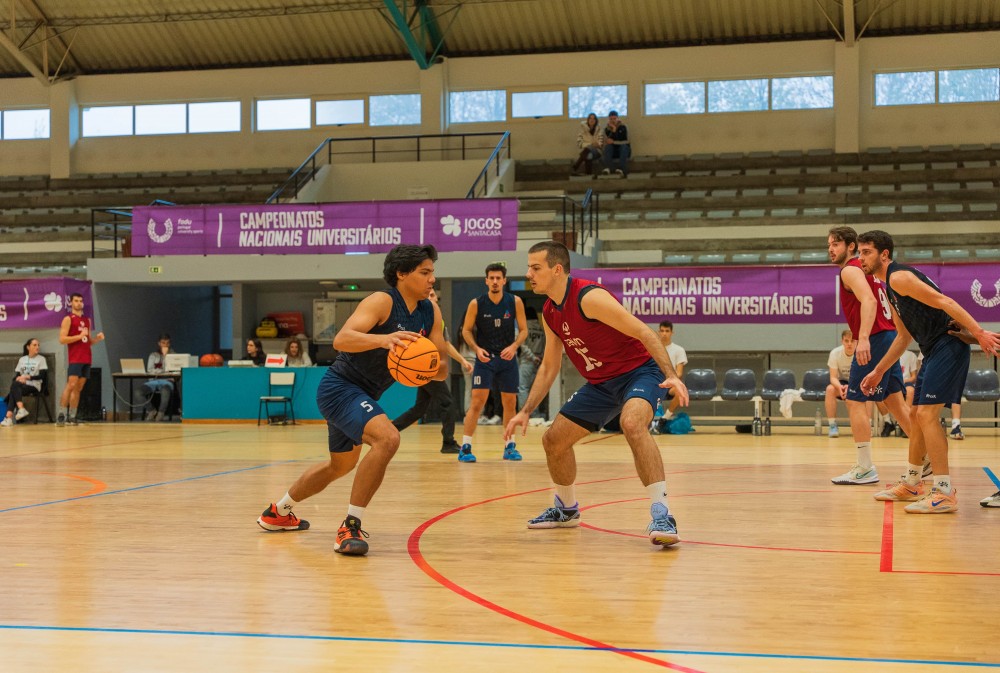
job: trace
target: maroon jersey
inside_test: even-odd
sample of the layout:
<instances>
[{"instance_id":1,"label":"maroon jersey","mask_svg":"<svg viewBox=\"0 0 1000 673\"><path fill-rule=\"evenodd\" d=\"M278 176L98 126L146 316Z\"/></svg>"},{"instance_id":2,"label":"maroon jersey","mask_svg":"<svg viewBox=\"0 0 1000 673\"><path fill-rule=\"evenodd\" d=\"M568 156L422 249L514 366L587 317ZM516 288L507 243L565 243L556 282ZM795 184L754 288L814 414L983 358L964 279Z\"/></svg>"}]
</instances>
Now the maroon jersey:
<instances>
[{"instance_id":1,"label":"maroon jersey","mask_svg":"<svg viewBox=\"0 0 1000 673\"><path fill-rule=\"evenodd\" d=\"M86 331L88 335L87 340L72 342L67 345L68 351L68 364L91 364L92 362L90 335L91 325L89 318L85 316L78 316L74 314L69 315L71 321L69 329L68 336L76 336Z\"/></svg>"},{"instance_id":2,"label":"maroon jersey","mask_svg":"<svg viewBox=\"0 0 1000 673\"><path fill-rule=\"evenodd\" d=\"M562 340L566 354L577 369L590 383L599 384L631 371L650 360L651 356L642 343L599 321L585 317L580 306L583 295L596 288L606 289L594 282L570 277L568 281L568 290L561 305L556 305L550 298L544 303L543 316L550 329Z\"/></svg>"},{"instance_id":3,"label":"maroon jersey","mask_svg":"<svg viewBox=\"0 0 1000 673\"><path fill-rule=\"evenodd\" d=\"M887 295L884 284L878 279L871 275L866 274L865 279L876 300L875 320L870 332L870 336L885 331L895 330L895 325L892 319ZM851 331L854 340L858 340L861 318L861 301L844 284L841 277L839 281L841 305L844 311L848 326ZM852 258L847 262L846 266L852 266L861 269L860 259Z\"/></svg>"}]
</instances>

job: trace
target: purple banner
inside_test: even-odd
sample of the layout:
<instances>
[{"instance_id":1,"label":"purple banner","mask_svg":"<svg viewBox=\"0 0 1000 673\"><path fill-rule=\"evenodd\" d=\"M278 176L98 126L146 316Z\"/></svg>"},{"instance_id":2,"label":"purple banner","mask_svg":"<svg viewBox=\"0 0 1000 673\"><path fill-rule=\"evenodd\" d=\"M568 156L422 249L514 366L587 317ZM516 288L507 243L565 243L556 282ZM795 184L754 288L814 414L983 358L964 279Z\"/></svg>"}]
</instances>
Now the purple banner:
<instances>
[{"instance_id":1,"label":"purple banner","mask_svg":"<svg viewBox=\"0 0 1000 673\"><path fill-rule=\"evenodd\" d=\"M844 323L837 288L838 269L832 265L814 266L686 267L627 269L592 269L574 270L573 275L601 282L612 291L629 311L648 324L665 319L704 324L727 323ZM979 322L1000 322L1000 264L929 264L918 266L944 293L958 302Z\"/></svg>"},{"instance_id":2,"label":"purple banner","mask_svg":"<svg viewBox=\"0 0 1000 673\"><path fill-rule=\"evenodd\" d=\"M93 315L93 308L91 302L91 282L57 277L33 279L0 281L0 330L59 328L64 317L68 315L70 294L77 293L83 295L85 315Z\"/></svg>"},{"instance_id":3,"label":"purple banner","mask_svg":"<svg viewBox=\"0 0 1000 673\"><path fill-rule=\"evenodd\" d=\"M387 252L398 244L432 244L441 252L515 250L517 240L517 201L513 199L464 199L441 201L402 201L318 204L198 206L194 207L137 207L133 209L132 252L134 256L237 254L334 254Z\"/></svg>"}]
</instances>

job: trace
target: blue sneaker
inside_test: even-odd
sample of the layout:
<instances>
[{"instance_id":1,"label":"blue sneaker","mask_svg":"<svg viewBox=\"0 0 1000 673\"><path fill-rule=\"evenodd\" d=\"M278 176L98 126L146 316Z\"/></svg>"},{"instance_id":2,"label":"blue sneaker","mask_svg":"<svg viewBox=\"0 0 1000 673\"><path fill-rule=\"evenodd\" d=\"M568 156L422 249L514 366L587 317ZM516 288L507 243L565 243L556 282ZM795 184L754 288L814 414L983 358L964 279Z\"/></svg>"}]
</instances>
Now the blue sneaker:
<instances>
[{"instance_id":1,"label":"blue sneaker","mask_svg":"<svg viewBox=\"0 0 1000 673\"><path fill-rule=\"evenodd\" d=\"M530 529L546 529L562 527L575 527L579 525L581 520L578 503L569 508L564 507L557 495L555 502L556 506L546 509L538 516L530 520L526 526Z\"/></svg>"},{"instance_id":2,"label":"blue sneaker","mask_svg":"<svg viewBox=\"0 0 1000 673\"><path fill-rule=\"evenodd\" d=\"M646 531L649 536L649 543L666 547L674 544L680 541L674 517L670 515L666 507L661 503L657 502L652 504L650 509L652 520Z\"/></svg>"},{"instance_id":3,"label":"blue sneaker","mask_svg":"<svg viewBox=\"0 0 1000 673\"><path fill-rule=\"evenodd\" d=\"M458 461L461 462L473 463L476 462L476 458L472 451L471 444L463 444L459 452L458 457Z\"/></svg>"},{"instance_id":4,"label":"blue sneaker","mask_svg":"<svg viewBox=\"0 0 1000 673\"><path fill-rule=\"evenodd\" d=\"M510 442L505 446L503 456L503 460L514 461L521 461L523 456L517 451L515 442Z\"/></svg>"}]
</instances>

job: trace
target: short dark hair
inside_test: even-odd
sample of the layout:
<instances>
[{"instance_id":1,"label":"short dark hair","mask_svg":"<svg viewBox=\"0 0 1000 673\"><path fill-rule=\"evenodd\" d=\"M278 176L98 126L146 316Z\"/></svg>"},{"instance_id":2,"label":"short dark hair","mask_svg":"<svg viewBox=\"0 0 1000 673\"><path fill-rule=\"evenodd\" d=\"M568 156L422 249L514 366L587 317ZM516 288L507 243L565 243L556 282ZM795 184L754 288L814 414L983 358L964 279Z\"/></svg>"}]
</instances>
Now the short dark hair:
<instances>
[{"instance_id":1,"label":"short dark hair","mask_svg":"<svg viewBox=\"0 0 1000 673\"><path fill-rule=\"evenodd\" d=\"M83 295L81 293L75 292L73 293L71 293L70 298L71 302L74 297L79 297L82 299L83 299Z\"/></svg>"},{"instance_id":2,"label":"short dark hair","mask_svg":"<svg viewBox=\"0 0 1000 673\"><path fill-rule=\"evenodd\" d=\"M505 279L507 270L505 264L499 262L489 263L485 269L485 275L488 276L492 272L501 272Z\"/></svg>"},{"instance_id":3,"label":"short dark hair","mask_svg":"<svg viewBox=\"0 0 1000 673\"><path fill-rule=\"evenodd\" d=\"M858 243L872 244L879 254L883 251L888 251L889 258L893 259L894 243L891 235L884 231L880 230L871 230L858 236Z\"/></svg>"},{"instance_id":4,"label":"short dark hair","mask_svg":"<svg viewBox=\"0 0 1000 673\"><path fill-rule=\"evenodd\" d=\"M663 328L664 327L668 328L672 330L673 328L673 323L669 320L664 320L659 323L659 327Z\"/></svg>"},{"instance_id":5,"label":"short dark hair","mask_svg":"<svg viewBox=\"0 0 1000 673\"><path fill-rule=\"evenodd\" d=\"M614 116L619 116L618 112L615 110L611 110L607 113L609 117Z\"/></svg>"},{"instance_id":6,"label":"short dark hair","mask_svg":"<svg viewBox=\"0 0 1000 673\"><path fill-rule=\"evenodd\" d=\"M858 245L858 235L855 229L849 226L844 225L840 225L829 228L828 236L839 242L844 242L849 248L852 243L857 251Z\"/></svg>"},{"instance_id":7,"label":"short dark hair","mask_svg":"<svg viewBox=\"0 0 1000 673\"><path fill-rule=\"evenodd\" d=\"M426 260L436 261L438 257L435 247L431 245L398 245L386 254L383 270L383 277L387 284L396 288L398 280L397 273L410 273Z\"/></svg>"},{"instance_id":8,"label":"short dark hair","mask_svg":"<svg viewBox=\"0 0 1000 673\"><path fill-rule=\"evenodd\" d=\"M167 333L161 333L159 336L157 341L160 341L165 340L170 341L171 339L170 335Z\"/></svg>"},{"instance_id":9,"label":"short dark hair","mask_svg":"<svg viewBox=\"0 0 1000 673\"><path fill-rule=\"evenodd\" d=\"M546 252L546 264L551 268L557 264L562 265L565 272L569 273L571 269L569 252L566 246L562 243L555 241L542 241L535 244L529 249L529 253Z\"/></svg>"}]
</instances>

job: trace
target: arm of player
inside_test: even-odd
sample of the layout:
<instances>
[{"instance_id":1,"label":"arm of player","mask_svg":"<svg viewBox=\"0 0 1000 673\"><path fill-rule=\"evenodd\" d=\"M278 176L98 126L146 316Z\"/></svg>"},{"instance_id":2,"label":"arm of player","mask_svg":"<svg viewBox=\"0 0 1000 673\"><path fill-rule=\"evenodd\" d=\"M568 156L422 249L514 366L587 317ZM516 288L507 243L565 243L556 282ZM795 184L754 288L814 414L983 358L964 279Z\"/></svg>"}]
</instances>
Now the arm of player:
<instances>
[{"instance_id":1,"label":"arm of player","mask_svg":"<svg viewBox=\"0 0 1000 673\"><path fill-rule=\"evenodd\" d=\"M431 302L434 314L433 329L428 337L438 350L440 355L438 371L432 379L436 381L446 381L449 373L449 366L448 359L442 355L447 352L447 348L450 344L445 341L443 331L443 320L439 306L433 302Z\"/></svg>"},{"instance_id":2,"label":"arm of player","mask_svg":"<svg viewBox=\"0 0 1000 673\"><path fill-rule=\"evenodd\" d=\"M956 322L959 327L965 328L976 341L985 353L992 355L1000 354L1000 334L985 330L977 322L964 308L951 298L941 293L934 288L921 281L911 272L906 271L893 274L893 289L899 294L910 297L929 306L943 310Z\"/></svg>"},{"instance_id":3,"label":"arm of player","mask_svg":"<svg viewBox=\"0 0 1000 673\"><path fill-rule=\"evenodd\" d=\"M471 373L473 370L473 366L468 361L457 349L451 342L446 342L446 346L447 352L450 357L458 362L466 373Z\"/></svg>"},{"instance_id":4,"label":"arm of player","mask_svg":"<svg viewBox=\"0 0 1000 673\"><path fill-rule=\"evenodd\" d=\"M895 307L891 307L891 312L896 329L897 335L884 356L870 373L864 377L860 384L861 390L865 395L870 395L882 379L885 373L900 357L912 341L912 337L895 311Z\"/></svg>"},{"instance_id":5,"label":"arm of player","mask_svg":"<svg viewBox=\"0 0 1000 673\"><path fill-rule=\"evenodd\" d=\"M515 296L515 315L518 328L518 333L513 343L502 351L500 355L503 360L512 360L517 354L519 348L526 340L528 335L524 305L520 297Z\"/></svg>"},{"instance_id":6,"label":"arm of player","mask_svg":"<svg viewBox=\"0 0 1000 673\"><path fill-rule=\"evenodd\" d=\"M664 373L666 379L660 384L660 388L670 388L681 406L687 406L689 399L687 388L674 369L668 354L656 335L648 326L626 310L606 289L595 289L586 293L581 300L581 309L585 316L602 322L624 334L640 341Z\"/></svg>"},{"instance_id":7,"label":"arm of player","mask_svg":"<svg viewBox=\"0 0 1000 673\"><path fill-rule=\"evenodd\" d=\"M484 349L480 348L476 342L474 332L476 315L478 310L478 302L474 298L469 305L463 322L462 331L462 336L466 343L474 352L478 360L485 363L489 361L489 353Z\"/></svg>"},{"instance_id":8,"label":"arm of player","mask_svg":"<svg viewBox=\"0 0 1000 673\"><path fill-rule=\"evenodd\" d=\"M511 420L506 427L504 437L506 442L516 434L517 428L521 426L521 436L525 434L531 413L536 409L548 392L561 368L563 349L562 343L543 320L542 322L546 338L543 359L536 373L535 378L523 407Z\"/></svg>"},{"instance_id":9,"label":"arm of player","mask_svg":"<svg viewBox=\"0 0 1000 673\"><path fill-rule=\"evenodd\" d=\"M419 338L416 332L400 331L389 334L370 334L369 331L389 318L392 306L392 298L385 292L377 292L364 298L334 338L333 346L336 350L351 353L362 352L379 348L389 349L396 345Z\"/></svg>"},{"instance_id":10,"label":"arm of player","mask_svg":"<svg viewBox=\"0 0 1000 673\"><path fill-rule=\"evenodd\" d=\"M60 344L68 344L80 341L83 337L83 335L70 336L69 331L71 324L71 319L68 315L63 318L60 328L59 339Z\"/></svg>"},{"instance_id":11,"label":"arm of player","mask_svg":"<svg viewBox=\"0 0 1000 673\"><path fill-rule=\"evenodd\" d=\"M860 322L858 334L858 341L855 351L855 357L860 365L867 365L871 359L870 334L875 321L877 306L877 302L862 270L854 266L847 266L842 269L840 275L843 282L860 302Z\"/></svg>"}]
</instances>

